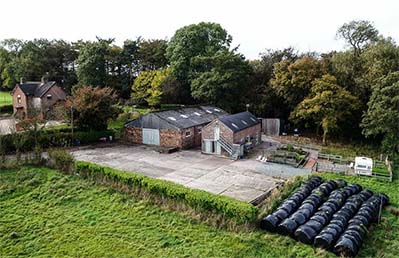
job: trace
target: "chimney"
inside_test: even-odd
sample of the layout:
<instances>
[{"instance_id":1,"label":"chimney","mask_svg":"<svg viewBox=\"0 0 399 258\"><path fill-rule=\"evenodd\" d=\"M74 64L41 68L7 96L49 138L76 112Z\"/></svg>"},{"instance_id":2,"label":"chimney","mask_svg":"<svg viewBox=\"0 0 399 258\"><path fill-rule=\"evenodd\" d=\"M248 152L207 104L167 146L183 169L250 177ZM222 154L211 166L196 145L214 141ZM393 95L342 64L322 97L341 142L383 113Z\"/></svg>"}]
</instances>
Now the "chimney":
<instances>
[{"instance_id":1,"label":"chimney","mask_svg":"<svg viewBox=\"0 0 399 258\"><path fill-rule=\"evenodd\" d=\"M23 77L20 77L20 84L23 84Z\"/></svg>"}]
</instances>

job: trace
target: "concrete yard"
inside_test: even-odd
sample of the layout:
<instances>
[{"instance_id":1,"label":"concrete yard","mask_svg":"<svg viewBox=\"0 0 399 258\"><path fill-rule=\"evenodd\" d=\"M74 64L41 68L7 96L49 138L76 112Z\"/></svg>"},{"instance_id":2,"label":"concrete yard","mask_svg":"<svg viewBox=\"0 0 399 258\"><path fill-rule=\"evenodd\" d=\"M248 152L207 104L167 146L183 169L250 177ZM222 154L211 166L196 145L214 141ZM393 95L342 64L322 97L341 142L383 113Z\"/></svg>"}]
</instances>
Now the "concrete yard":
<instances>
[{"instance_id":1,"label":"concrete yard","mask_svg":"<svg viewBox=\"0 0 399 258\"><path fill-rule=\"evenodd\" d=\"M245 201L250 202L266 194L283 181L282 179L275 178L269 175L266 167L270 164L264 164L252 159L234 161L224 158L201 154L199 150L188 150L176 152L171 154L161 153L157 152L153 147L147 146L133 146L118 145L110 147L90 148L74 150L72 152L76 159L86 161L127 171L136 172L147 176L172 181L193 188L205 190L215 194L219 194ZM276 176L272 172L271 175Z\"/></svg>"}]
</instances>

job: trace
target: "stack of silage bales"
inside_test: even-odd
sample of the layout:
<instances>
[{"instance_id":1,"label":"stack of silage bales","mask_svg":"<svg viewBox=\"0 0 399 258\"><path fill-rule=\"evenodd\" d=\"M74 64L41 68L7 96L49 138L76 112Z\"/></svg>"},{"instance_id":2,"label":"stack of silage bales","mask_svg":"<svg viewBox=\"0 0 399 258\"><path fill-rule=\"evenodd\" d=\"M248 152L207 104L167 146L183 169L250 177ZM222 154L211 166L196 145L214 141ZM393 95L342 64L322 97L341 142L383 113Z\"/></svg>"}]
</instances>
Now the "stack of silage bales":
<instances>
[{"instance_id":1,"label":"stack of silage bales","mask_svg":"<svg viewBox=\"0 0 399 258\"><path fill-rule=\"evenodd\" d=\"M278 207L273 213L268 215L261 220L261 228L273 232L277 232L284 235L288 235L306 244L310 244L333 252L339 256L355 256L358 252L366 236L367 228L374 222L378 220L380 211L383 207L389 203L389 199L387 195L383 194L375 194L369 190L363 190L361 185L355 184L348 185L344 180L332 180L323 183L321 177L312 177Z\"/></svg>"}]
</instances>

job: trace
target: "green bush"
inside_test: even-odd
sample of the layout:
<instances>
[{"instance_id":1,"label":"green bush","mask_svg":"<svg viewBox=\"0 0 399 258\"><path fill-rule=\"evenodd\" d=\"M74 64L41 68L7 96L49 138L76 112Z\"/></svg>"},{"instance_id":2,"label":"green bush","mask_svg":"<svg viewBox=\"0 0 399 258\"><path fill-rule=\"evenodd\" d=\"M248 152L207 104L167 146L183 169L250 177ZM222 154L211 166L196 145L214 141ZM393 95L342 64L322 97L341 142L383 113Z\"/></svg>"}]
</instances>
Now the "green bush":
<instances>
[{"instance_id":1,"label":"green bush","mask_svg":"<svg viewBox=\"0 0 399 258\"><path fill-rule=\"evenodd\" d=\"M13 105L3 105L5 106L0 106L0 114L12 114L13 112Z\"/></svg>"},{"instance_id":2,"label":"green bush","mask_svg":"<svg viewBox=\"0 0 399 258\"><path fill-rule=\"evenodd\" d=\"M71 146L71 141L72 137L70 129L57 129L55 130L43 130L39 132L38 139L38 143L41 148L62 147ZM35 149L34 142L35 144L34 137L30 132L20 132L20 133L5 135L0 136L3 150L7 153L13 153L16 151L15 144L15 138L18 137L19 138L24 137L25 139L24 145L20 151L31 151ZM104 131L78 131L74 132L74 139L78 139L81 144L86 144L91 143L98 142L100 138L110 136L114 137L115 135L114 131L108 130Z\"/></svg>"},{"instance_id":3,"label":"green bush","mask_svg":"<svg viewBox=\"0 0 399 258\"><path fill-rule=\"evenodd\" d=\"M49 160L49 166L56 169L69 173L72 172L74 163L74 157L69 153L63 150L57 149L50 149L48 150Z\"/></svg>"},{"instance_id":4,"label":"green bush","mask_svg":"<svg viewBox=\"0 0 399 258\"><path fill-rule=\"evenodd\" d=\"M159 196L173 200L183 202L194 208L218 213L236 221L239 223L251 222L255 220L258 212L258 208L248 203L222 196L213 194L202 190L191 189L187 187L167 181L151 178L141 175L126 172L90 163L89 162L77 161L75 164L75 172L85 177L99 179L105 179L124 184L130 187L142 189Z\"/></svg>"}]
</instances>

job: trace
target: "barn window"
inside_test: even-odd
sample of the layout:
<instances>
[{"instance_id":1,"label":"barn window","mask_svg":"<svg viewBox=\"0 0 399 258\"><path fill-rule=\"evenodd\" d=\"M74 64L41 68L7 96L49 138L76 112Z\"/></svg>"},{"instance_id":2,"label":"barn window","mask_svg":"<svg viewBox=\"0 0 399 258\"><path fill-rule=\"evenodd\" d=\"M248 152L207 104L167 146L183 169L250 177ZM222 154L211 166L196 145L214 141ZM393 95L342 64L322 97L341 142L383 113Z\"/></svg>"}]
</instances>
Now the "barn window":
<instances>
[{"instance_id":1,"label":"barn window","mask_svg":"<svg viewBox=\"0 0 399 258\"><path fill-rule=\"evenodd\" d=\"M188 118L188 116L186 115L179 115L183 118Z\"/></svg>"},{"instance_id":2,"label":"barn window","mask_svg":"<svg viewBox=\"0 0 399 258\"><path fill-rule=\"evenodd\" d=\"M172 117L168 117L169 120L176 121L176 118Z\"/></svg>"},{"instance_id":3,"label":"barn window","mask_svg":"<svg viewBox=\"0 0 399 258\"><path fill-rule=\"evenodd\" d=\"M220 110L216 108L214 109L216 112L220 112Z\"/></svg>"},{"instance_id":4,"label":"barn window","mask_svg":"<svg viewBox=\"0 0 399 258\"><path fill-rule=\"evenodd\" d=\"M212 111L208 110L206 110L207 113L212 114Z\"/></svg>"},{"instance_id":5,"label":"barn window","mask_svg":"<svg viewBox=\"0 0 399 258\"><path fill-rule=\"evenodd\" d=\"M47 97L48 100L52 99L52 95L50 94L48 94Z\"/></svg>"},{"instance_id":6,"label":"barn window","mask_svg":"<svg viewBox=\"0 0 399 258\"><path fill-rule=\"evenodd\" d=\"M19 95L17 95L17 100L18 104L21 104L21 96Z\"/></svg>"},{"instance_id":7,"label":"barn window","mask_svg":"<svg viewBox=\"0 0 399 258\"><path fill-rule=\"evenodd\" d=\"M244 125L248 125L248 123L246 121L242 120L241 121Z\"/></svg>"},{"instance_id":8,"label":"barn window","mask_svg":"<svg viewBox=\"0 0 399 258\"><path fill-rule=\"evenodd\" d=\"M200 116L201 116L201 114L197 112L194 112L195 115Z\"/></svg>"},{"instance_id":9,"label":"barn window","mask_svg":"<svg viewBox=\"0 0 399 258\"><path fill-rule=\"evenodd\" d=\"M191 130L186 130L185 132L185 136L188 137L192 136L191 135Z\"/></svg>"},{"instance_id":10,"label":"barn window","mask_svg":"<svg viewBox=\"0 0 399 258\"><path fill-rule=\"evenodd\" d=\"M198 127L197 130L200 135L202 131L202 127Z\"/></svg>"},{"instance_id":11,"label":"barn window","mask_svg":"<svg viewBox=\"0 0 399 258\"><path fill-rule=\"evenodd\" d=\"M255 118L251 117L250 119L254 122L257 122Z\"/></svg>"}]
</instances>

